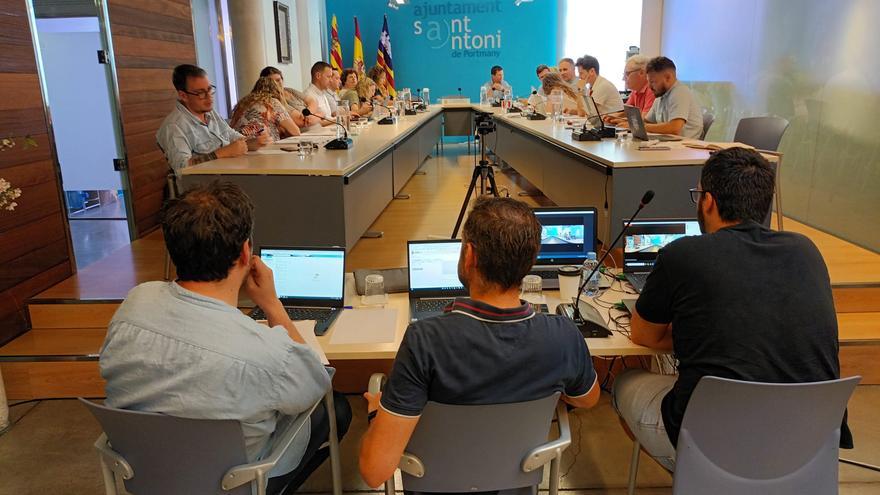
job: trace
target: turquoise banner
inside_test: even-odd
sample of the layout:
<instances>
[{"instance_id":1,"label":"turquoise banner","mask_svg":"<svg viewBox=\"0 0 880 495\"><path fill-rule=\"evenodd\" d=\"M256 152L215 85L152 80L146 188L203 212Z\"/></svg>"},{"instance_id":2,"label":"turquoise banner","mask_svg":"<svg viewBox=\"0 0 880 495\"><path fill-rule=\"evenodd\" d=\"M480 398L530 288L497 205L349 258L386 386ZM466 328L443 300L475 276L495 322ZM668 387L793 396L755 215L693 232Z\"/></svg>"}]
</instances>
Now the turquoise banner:
<instances>
[{"instance_id":1,"label":"turquoise banner","mask_svg":"<svg viewBox=\"0 0 880 495\"><path fill-rule=\"evenodd\" d=\"M555 65L557 57L558 0L495 0L462 2L425 0L409 2L394 10L381 0L326 0L327 19L337 16L344 66L352 67L354 16L358 17L367 69L375 65L378 42L384 14L388 16L396 88L419 88L430 87L433 101L443 96L461 93L476 101L479 96L479 87L489 79L492 65L504 67L505 80L512 85L515 95L528 96L531 86L539 84L534 69L539 64Z\"/></svg>"}]
</instances>

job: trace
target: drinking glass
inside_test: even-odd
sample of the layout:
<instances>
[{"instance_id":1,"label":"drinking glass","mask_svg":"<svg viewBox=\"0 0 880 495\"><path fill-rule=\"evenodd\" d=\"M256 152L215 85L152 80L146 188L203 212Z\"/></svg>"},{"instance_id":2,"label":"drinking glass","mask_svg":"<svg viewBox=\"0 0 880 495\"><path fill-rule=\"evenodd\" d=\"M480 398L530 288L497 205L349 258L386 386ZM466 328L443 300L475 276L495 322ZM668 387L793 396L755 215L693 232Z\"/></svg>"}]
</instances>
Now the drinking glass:
<instances>
[{"instance_id":1,"label":"drinking glass","mask_svg":"<svg viewBox=\"0 0 880 495\"><path fill-rule=\"evenodd\" d=\"M380 274L370 274L365 276L365 291L361 302L365 305L379 305L387 302L387 296L385 292L384 277Z\"/></svg>"}]
</instances>

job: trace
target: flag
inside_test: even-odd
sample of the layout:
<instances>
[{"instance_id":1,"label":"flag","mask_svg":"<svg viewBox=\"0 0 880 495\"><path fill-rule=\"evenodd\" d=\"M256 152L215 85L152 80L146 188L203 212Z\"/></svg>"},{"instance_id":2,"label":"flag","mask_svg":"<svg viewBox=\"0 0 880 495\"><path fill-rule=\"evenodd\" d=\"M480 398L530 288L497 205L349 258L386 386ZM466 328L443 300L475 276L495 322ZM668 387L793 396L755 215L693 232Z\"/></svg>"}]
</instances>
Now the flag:
<instances>
[{"instance_id":1,"label":"flag","mask_svg":"<svg viewBox=\"0 0 880 495\"><path fill-rule=\"evenodd\" d=\"M353 67L356 72L361 75L365 73L365 65L363 55L363 49L357 17L354 17L354 37L353 60Z\"/></svg>"},{"instance_id":2,"label":"flag","mask_svg":"<svg viewBox=\"0 0 880 495\"><path fill-rule=\"evenodd\" d=\"M377 65L385 69L387 76L388 91L391 96L395 96L396 92L394 86L394 74L393 70L390 34L388 29L387 16L384 16L383 26L378 44L377 59Z\"/></svg>"},{"instance_id":3,"label":"flag","mask_svg":"<svg viewBox=\"0 0 880 495\"><path fill-rule=\"evenodd\" d=\"M339 41L337 20L335 14L333 14L331 22L331 57L330 64L332 68L337 69L341 72L343 68L341 46Z\"/></svg>"}]
</instances>

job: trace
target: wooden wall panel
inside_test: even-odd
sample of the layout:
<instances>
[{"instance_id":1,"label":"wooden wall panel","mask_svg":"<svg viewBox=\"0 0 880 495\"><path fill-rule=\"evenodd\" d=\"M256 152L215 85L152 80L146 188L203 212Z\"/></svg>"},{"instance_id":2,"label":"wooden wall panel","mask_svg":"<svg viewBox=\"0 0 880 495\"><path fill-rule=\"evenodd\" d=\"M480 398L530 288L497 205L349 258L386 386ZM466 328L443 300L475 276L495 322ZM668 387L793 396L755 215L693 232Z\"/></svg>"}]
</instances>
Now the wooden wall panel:
<instances>
[{"instance_id":1,"label":"wooden wall panel","mask_svg":"<svg viewBox=\"0 0 880 495\"><path fill-rule=\"evenodd\" d=\"M0 138L15 137L17 147L0 153L0 176L22 190L15 212L0 211L0 328L0 345L28 329L28 324L24 306L26 300L71 275L74 270L61 198L60 183L53 158L36 66L35 54L24 0L0 0L0 110ZM37 143L37 148L23 149L23 136L31 136Z\"/></svg>"},{"instance_id":2,"label":"wooden wall panel","mask_svg":"<svg viewBox=\"0 0 880 495\"><path fill-rule=\"evenodd\" d=\"M109 23L113 42L120 101L120 108L129 172L134 220L139 237L158 227L158 212L161 207L168 166L156 143L155 135L163 119L174 107L176 95L171 83L172 68L179 64L196 62L190 5L187 0L155 0L148 2L137 0L108 0Z\"/></svg>"}]
</instances>

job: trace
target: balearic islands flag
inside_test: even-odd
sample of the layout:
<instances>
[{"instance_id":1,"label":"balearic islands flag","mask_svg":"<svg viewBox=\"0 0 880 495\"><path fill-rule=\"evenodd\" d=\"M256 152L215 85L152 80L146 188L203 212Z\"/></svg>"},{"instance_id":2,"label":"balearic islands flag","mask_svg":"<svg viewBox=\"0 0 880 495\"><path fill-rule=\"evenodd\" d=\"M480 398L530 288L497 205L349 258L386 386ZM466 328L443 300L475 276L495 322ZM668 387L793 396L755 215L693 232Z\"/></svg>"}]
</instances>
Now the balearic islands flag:
<instances>
[{"instance_id":1,"label":"balearic islands flag","mask_svg":"<svg viewBox=\"0 0 880 495\"><path fill-rule=\"evenodd\" d=\"M335 14L333 14L331 22L331 57L330 64L332 68L337 69L341 72L343 67L342 58L341 46L339 41L337 20Z\"/></svg>"},{"instance_id":2,"label":"balearic islands flag","mask_svg":"<svg viewBox=\"0 0 880 495\"><path fill-rule=\"evenodd\" d=\"M378 44L377 63L380 67L384 68L387 74L388 92L392 97L396 95L394 84L394 76L392 60L392 55L390 35L388 28L387 16L384 16L383 26Z\"/></svg>"}]
</instances>

